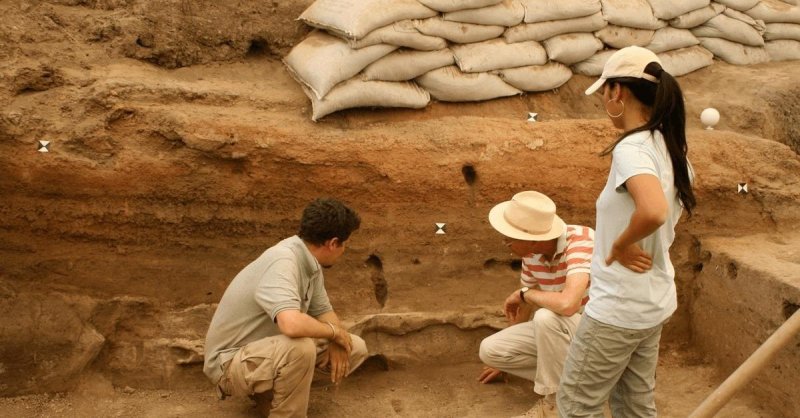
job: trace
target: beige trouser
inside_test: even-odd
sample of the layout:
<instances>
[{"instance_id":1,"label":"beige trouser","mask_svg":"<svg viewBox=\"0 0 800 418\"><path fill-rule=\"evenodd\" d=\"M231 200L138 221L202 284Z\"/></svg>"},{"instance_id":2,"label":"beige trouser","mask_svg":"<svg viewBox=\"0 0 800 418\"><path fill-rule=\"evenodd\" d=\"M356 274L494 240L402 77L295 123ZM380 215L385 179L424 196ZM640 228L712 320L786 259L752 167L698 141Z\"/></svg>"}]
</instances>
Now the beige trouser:
<instances>
[{"instance_id":1,"label":"beige trouser","mask_svg":"<svg viewBox=\"0 0 800 418\"><path fill-rule=\"evenodd\" d=\"M483 340L480 347L480 358L488 366L507 372L534 382L534 391L542 396L556 393L570 342L581 319L580 313L568 317L557 314L547 309L539 308L530 321L511 326Z\"/></svg>"},{"instance_id":2,"label":"beige trouser","mask_svg":"<svg viewBox=\"0 0 800 418\"><path fill-rule=\"evenodd\" d=\"M570 348L557 398L559 416L565 418L584 417L603 418L602 406L608 398L614 418L644 418L657 416L654 393L655 387L655 373L658 359L659 343L663 323L651 328L638 330L622 328L603 323L585 315L581 322Z\"/></svg>"},{"instance_id":3,"label":"beige trouser","mask_svg":"<svg viewBox=\"0 0 800 418\"><path fill-rule=\"evenodd\" d=\"M290 338L282 335L266 338L250 343L238 350L232 359L227 364L219 385L223 393L235 396L255 395L272 391L272 399L269 411L261 411L272 418L297 417L306 417L312 379L320 355L327 350L327 340L315 340L311 338ZM351 334L352 346L350 358L350 372L354 371L368 356L365 342L359 337Z\"/></svg>"}]
</instances>

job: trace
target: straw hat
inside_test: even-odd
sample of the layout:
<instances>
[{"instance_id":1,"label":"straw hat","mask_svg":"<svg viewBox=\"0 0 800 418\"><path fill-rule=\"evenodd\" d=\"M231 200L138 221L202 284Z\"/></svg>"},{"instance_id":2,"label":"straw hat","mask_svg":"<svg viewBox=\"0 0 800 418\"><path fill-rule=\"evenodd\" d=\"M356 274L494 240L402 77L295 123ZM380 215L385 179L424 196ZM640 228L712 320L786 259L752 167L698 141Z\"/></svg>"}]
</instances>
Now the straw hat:
<instances>
[{"instance_id":1,"label":"straw hat","mask_svg":"<svg viewBox=\"0 0 800 418\"><path fill-rule=\"evenodd\" d=\"M566 227L564 221L556 215L556 207L554 202L544 194L534 191L524 191L514 195L510 201L503 202L495 206L489 213L490 224L500 233L510 238L528 241L544 241L560 237Z\"/></svg>"}]
</instances>

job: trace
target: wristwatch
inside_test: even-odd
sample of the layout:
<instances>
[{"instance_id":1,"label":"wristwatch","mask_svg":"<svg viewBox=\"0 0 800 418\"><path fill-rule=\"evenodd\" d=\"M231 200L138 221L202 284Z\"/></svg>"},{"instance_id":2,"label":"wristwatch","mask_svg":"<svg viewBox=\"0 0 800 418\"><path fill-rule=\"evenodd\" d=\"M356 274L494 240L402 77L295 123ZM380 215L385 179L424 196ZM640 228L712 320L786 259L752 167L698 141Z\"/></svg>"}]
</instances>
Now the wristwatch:
<instances>
[{"instance_id":1,"label":"wristwatch","mask_svg":"<svg viewBox=\"0 0 800 418\"><path fill-rule=\"evenodd\" d=\"M531 289L528 287L522 287L519 292L521 301L524 303L526 303L524 296L525 293Z\"/></svg>"}]
</instances>

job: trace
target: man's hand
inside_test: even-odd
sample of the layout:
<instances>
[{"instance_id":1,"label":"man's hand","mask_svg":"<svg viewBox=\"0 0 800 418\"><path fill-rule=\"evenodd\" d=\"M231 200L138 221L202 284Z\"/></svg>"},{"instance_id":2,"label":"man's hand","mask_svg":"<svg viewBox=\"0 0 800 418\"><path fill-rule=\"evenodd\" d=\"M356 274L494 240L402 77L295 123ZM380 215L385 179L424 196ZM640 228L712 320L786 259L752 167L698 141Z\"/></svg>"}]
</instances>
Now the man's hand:
<instances>
[{"instance_id":1,"label":"man's hand","mask_svg":"<svg viewBox=\"0 0 800 418\"><path fill-rule=\"evenodd\" d=\"M499 378L503 378L505 382L505 373L497 369L488 366L484 366L481 374L478 379L480 383L486 384L491 382Z\"/></svg>"},{"instance_id":2,"label":"man's hand","mask_svg":"<svg viewBox=\"0 0 800 418\"><path fill-rule=\"evenodd\" d=\"M629 247L621 248L615 244L612 247L611 252L606 259L606 264L611 265L615 260L625 267L637 273L644 273L652 267L652 257L641 249L637 243L627 246Z\"/></svg>"},{"instance_id":3,"label":"man's hand","mask_svg":"<svg viewBox=\"0 0 800 418\"><path fill-rule=\"evenodd\" d=\"M515 290L512 294L508 296L504 303L504 313L509 322L516 323L519 312L520 306L523 301L520 298L519 290Z\"/></svg>"},{"instance_id":4,"label":"man's hand","mask_svg":"<svg viewBox=\"0 0 800 418\"><path fill-rule=\"evenodd\" d=\"M352 346L351 338L347 330L339 326L334 325L336 331L336 335L334 339L332 339L332 345L338 345L345 350L346 354L349 356Z\"/></svg>"},{"instance_id":5,"label":"man's hand","mask_svg":"<svg viewBox=\"0 0 800 418\"><path fill-rule=\"evenodd\" d=\"M330 367L331 381L335 384L339 383L348 375L350 366L349 361L349 352L344 349L343 347L338 344L329 344L328 349L326 350Z\"/></svg>"}]
</instances>

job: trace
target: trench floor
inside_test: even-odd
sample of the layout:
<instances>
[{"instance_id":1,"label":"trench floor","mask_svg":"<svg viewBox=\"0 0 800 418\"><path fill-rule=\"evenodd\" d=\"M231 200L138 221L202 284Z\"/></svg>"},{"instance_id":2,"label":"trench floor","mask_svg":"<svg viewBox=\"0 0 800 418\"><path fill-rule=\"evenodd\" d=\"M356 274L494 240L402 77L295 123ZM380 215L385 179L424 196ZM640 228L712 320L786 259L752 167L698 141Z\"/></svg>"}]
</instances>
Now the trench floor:
<instances>
[{"instance_id":1,"label":"trench floor","mask_svg":"<svg viewBox=\"0 0 800 418\"><path fill-rule=\"evenodd\" d=\"M322 381L314 382L308 416L329 418L422 417L436 418L465 417L508 417L524 413L537 399L530 382L512 376L508 381L483 385L476 381L482 366L476 362L453 364L412 364L385 369L371 360L337 387ZM0 399L0 417L135 417L148 418L204 416L210 417L253 418L260 416L249 400L228 398L225 402L217 400L212 390L125 390L113 387L107 383L94 385L82 384L78 390L69 393L34 395ZM661 354L657 376L657 404L660 417L685 418L725 377L688 350L664 348ZM780 411L773 411L745 388L716 416L720 418L782 418Z\"/></svg>"}]
</instances>

